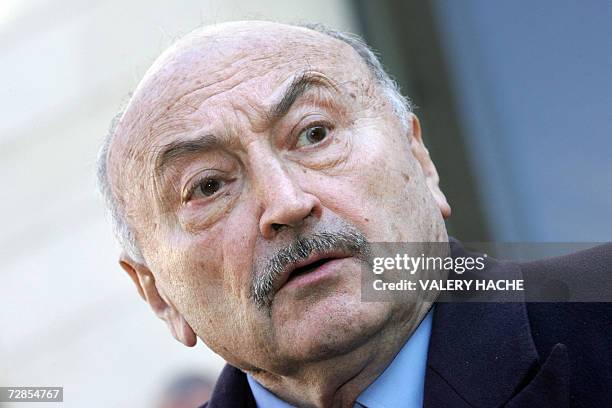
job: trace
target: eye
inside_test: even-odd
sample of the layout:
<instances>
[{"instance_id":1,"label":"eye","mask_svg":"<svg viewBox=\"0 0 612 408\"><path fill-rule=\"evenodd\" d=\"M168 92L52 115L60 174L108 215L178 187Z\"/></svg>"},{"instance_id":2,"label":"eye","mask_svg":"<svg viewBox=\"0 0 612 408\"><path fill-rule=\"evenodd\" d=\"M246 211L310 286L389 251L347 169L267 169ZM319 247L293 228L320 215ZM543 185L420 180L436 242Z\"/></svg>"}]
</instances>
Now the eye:
<instances>
[{"instance_id":1,"label":"eye","mask_svg":"<svg viewBox=\"0 0 612 408\"><path fill-rule=\"evenodd\" d=\"M209 197L213 195L223 187L224 183L223 181L218 179L212 178L208 178L203 180L196 184L194 188L190 198L192 199L200 197Z\"/></svg>"},{"instance_id":2,"label":"eye","mask_svg":"<svg viewBox=\"0 0 612 408\"><path fill-rule=\"evenodd\" d=\"M318 143L324 140L328 135L330 131L329 127L322 125L313 125L315 126L310 126L303 130L300 134L297 141L296 147L300 147L314 144Z\"/></svg>"}]
</instances>

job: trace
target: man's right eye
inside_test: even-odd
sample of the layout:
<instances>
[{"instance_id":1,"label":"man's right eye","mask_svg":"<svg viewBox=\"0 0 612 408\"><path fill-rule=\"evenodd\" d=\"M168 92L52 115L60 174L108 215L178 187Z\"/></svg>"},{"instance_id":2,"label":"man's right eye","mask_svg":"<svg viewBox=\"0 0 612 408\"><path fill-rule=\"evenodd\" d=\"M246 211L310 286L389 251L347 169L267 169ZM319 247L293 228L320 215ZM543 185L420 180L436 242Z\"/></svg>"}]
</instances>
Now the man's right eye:
<instances>
[{"instance_id":1,"label":"man's right eye","mask_svg":"<svg viewBox=\"0 0 612 408\"><path fill-rule=\"evenodd\" d=\"M299 147L316 144L320 142L328 136L331 129L327 126L323 125L311 125L303 130L300 134L297 142L296 146Z\"/></svg>"},{"instance_id":2,"label":"man's right eye","mask_svg":"<svg viewBox=\"0 0 612 408\"><path fill-rule=\"evenodd\" d=\"M209 197L213 195L223 187L224 183L222 180L211 178L207 178L197 183L193 191L190 195L190 199L195 199L205 197Z\"/></svg>"}]
</instances>

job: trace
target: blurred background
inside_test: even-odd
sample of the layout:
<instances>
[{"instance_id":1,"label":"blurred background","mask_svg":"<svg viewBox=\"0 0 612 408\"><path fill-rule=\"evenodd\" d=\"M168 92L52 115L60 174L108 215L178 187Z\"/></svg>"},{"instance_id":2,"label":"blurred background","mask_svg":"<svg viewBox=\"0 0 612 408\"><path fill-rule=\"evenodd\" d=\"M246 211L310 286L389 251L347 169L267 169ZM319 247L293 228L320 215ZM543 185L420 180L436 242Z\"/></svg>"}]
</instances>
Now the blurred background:
<instances>
[{"instance_id":1,"label":"blurred background","mask_svg":"<svg viewBox=\"0 0 612 408\"><path fill-rule=\"evenodd\" d=\"M202 344L191 350L173 340L165 327L149 310L115 260L119 252L94 187L94 165L97 149L113 115L157 55L177 37L200 25L238 19L267 19L290 22L319 22L360 34L380 53L382 61L416 105L427 142L454 212L448 226L451 234L465 241L610 241L612 233L612 2L601 0L488 1L484 0L387 1L343 0L279 1L111 0L91 2L72 0L1 0L0 7L0 177L3 192L0 204L0 386L64 386L64 404L47 403L47 407L184 407L178 395L204 399L224 362Z\"/></svg>"}]
</instances>

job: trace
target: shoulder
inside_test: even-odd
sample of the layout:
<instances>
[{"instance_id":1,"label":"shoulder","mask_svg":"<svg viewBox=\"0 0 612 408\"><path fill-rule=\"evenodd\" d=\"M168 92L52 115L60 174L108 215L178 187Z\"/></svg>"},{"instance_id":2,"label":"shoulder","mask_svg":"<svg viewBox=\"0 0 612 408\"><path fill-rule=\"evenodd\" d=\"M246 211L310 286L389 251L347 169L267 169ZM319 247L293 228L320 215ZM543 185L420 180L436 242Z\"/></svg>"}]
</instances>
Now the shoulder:
<instances>
[{"instance_id":1,"label":"shoulder","mask_svg":"<svg viewBox=\"0 0 612 408\"><path fill-rule=\"evenodd\" d=\"M533 340L541 359L545 359L556 344L563 343L567 348L571 370L571 379L572 395L587 399L591 396L599 395L612 387L612 316L612 302L574 302L527 302L526 307ZM525 274L540 273L556 277L562 281L578 283L586 287L590 284L601 287L612 297L610 290L612 286L612 244L606 244L565 256L521 264L521 268Z\"/></svg>"},{"instance_id":2,"label":"shoulder","mask_svg":"<svg viewBox=\"0 0 612 408\"><path fill-rule=\"evenodd\" d=\"M590 344L597 345L597 339L612 341L612 281L612 244L605 244L568 255L520 264L521 269L525 277L535 276L565 283L572 295L571 302L527 302L527 311L533 334L538 346L549 346L559 342L579 343L584 348ZM605 300L608 302L591 302L587 300ZM531 300L542 300L533 296Z\"/></svg>"},{"instance_id":3,"label":"shoulder","mask_svg":"<svg viewBox=\"0 0 612 408\"><path fill-rule=\"evenodd\" d=\"M573 253L561 256L524 263L520 264L522 270L527 273L546 273L563 277L577 276L610 278L612 274L612 243L607 243Z\"/></svg>"}]
</instances>

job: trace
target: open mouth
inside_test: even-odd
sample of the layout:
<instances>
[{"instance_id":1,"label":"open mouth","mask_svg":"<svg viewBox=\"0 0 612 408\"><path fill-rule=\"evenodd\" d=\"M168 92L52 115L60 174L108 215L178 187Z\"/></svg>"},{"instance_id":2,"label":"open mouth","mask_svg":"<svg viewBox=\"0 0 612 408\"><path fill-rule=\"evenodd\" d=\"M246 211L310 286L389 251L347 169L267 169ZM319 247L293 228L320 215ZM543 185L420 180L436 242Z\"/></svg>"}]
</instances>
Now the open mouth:
<instances>
[{"instance_id":1,"label":"open mouth","mask_svg":"<svg viewBox=\"0 0 612 408\"><path fill-rule=\"evenodd\" d=\"M280 290L288 284L293 287L305 287L316 283L324 279L329 275L334 273L337 268L337 263L345 258L353 256L349 251L338 250L340 251L330 251L326 253L320 253L313 252L306 258L292 264L288 264L275 284L274 293Z\"/></svg>"},{"instance_id":2,"label":"open mouth","mask_svg":"<svg viewBox=\"0 0 612 408\"><path fill-rule=\"evenodd\" d=\"M330 258L323 258L312 262L306 265L304 265L293 270L288 277L287 282L288 282L298 277L312 272L318 268L329 262L339 258L334 258L328 257Z\"/></svg>"}]
</instances>

